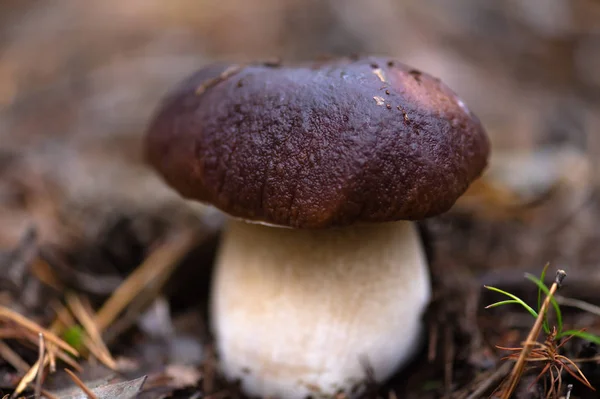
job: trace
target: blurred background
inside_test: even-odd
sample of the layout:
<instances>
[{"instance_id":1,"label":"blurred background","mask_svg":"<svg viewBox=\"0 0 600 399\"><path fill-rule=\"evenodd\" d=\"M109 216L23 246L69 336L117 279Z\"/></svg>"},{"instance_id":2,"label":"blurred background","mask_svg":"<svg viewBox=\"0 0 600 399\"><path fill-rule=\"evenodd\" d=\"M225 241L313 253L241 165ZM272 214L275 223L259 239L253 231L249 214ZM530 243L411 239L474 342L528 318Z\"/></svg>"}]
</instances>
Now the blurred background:
<instances>
[{"instance_id":1,"label":"blurred background","mask_svg":"<svg viewBox=\"0 0 600 399\"><path fill-rule=\"evenodd\" d=\"M176 200L141 162L141 139L148 119L163 94L186 75L214 60L241 61L263 59L305 60L326 55L370 54L388 55L437 76L457 92L485 124L494 148L491 174L528 199L532 191L545 190L569 168L580 173L568 179L588 179L589 164L582 168L579 155L595 150L600 121L600 2L593 0L511 0L500 2L465 0L382 0L375 2L356 0L218 0L175 0L85 1L74 0L36 1L4 0L0 5L0 159L4 160L5 183L9 164L17 157L20 173L27 171L52 184L67 203L97 210L118 206L151 210ZM4 216L0 243L22 229L14 208ZM5 193L0 199L10 206L15 194ZM541 150L543 154L531 163L530 155ZM514 169L524 168L527 173L514 173ZM33 181L20 176L17 180Z\"/></svg>"},{"instance_id":2,"label":"blurred background","mask_svg":"<svg viewBox=\"0 0 600 399\"><path fill-rule=\"evenodd\" d=\"M238 61L280 57L286 60L304 60L326 55L384 53L438 76L461 95L486 125L496 150L567 143L582 147L595 122L600 94L600 5L595 0L540 0L488 2L470 0L380 1L375 3L356 0L262 0L250 2L238 0L173 0L89 1L65 0L45 2L6 0L0 5L0 125L2 149L32 152L36 147L58 143L103 147L131 160L137 159L139 140L152 109L162 94L178 80L208 62L224 59Z\"/></svg>"},{"instance_id":3,"label":"blurred background","mask_svg":"<svg viewBox=\"0 0 600 399\"><path fill-rule=\"evenodd\" d=\"M89 267L91 255L79 256L82 248L117 247L109 263L114 267L116 255L130 269L136 266L158 234L154 224L136 224L140 217L172 226L187 218L179 200L143 163L140 145L147 122L162 96L180 80L203 65L218 60L242 61L278 58L293 61L332 55L369 54L387 55L439 77L463 98L488 130L494 152L489 170L448 215L428 221L437 257L432 270L453 270L440 287L459 287L463 297L465 284L479 287L483 281L512 284L515 280L501 270L540 270L546 261L568 269L578 293L600 303L595 283L600 285L600 208L596 190L599 179L596 165L600 154L600 2L596 0L517 0L495 1L465 0L254 0L142 0L114 1L49 0L45 1L3 0L0 4L0 248L13 248L33 222L42 243L53 244L76 256L70 260L79 268ZM466 298L455 310L468 319L473 312ZM125 234L115 215L134 221ZM135 235L136 250L123 236ZM600 327L595 320L583 325ZM515 319L505 318L502 323L515 323Z\"/></svg>"},{"instance_id":4,"label":"blurred background","mask_svg":"<svg viewBox=\"0 0 600 399\"><path fill-rule=\"evenodd\" d=\"M261 0L250 2L239 0L132 0L125 2L113 0L83 2L76 0L36 1L4 0L0 6L0 137L3 150L33 151L38 147L59 143L70 146L89 145L138 161L139 140L149 116L162 94L176 82L206 63L221 59L240 61L280 57L286 60L305 60L325 55L386 54L438 76L460 94L487 126L496 150L568 143L582 148L596 123L600 93L600 4L594 0L538 0L493 2L469 0L380 1L342 0Z\"/></svg>"}]
</instances>

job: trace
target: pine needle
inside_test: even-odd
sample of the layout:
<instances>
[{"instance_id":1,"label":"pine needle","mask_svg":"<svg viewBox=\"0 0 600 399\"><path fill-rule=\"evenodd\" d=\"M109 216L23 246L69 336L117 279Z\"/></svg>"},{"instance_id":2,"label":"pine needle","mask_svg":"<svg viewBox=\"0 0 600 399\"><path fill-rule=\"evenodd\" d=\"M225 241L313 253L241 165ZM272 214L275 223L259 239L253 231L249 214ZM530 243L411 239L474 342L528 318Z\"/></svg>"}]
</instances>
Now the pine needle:
<instances>
[{"instance_id":1,"label":"pine needle","mask_svg":"<svg viewBox=\"0 0 600 399\"><path fill-rule=\"evenodd\" d=\"M554 282L550 288L548 293L538 313L535 323L527 337L522 350L512 370L507 383L507 389L503 390L502 399L509 399L517 386L523 373L527 359L537 340L542 328L548 308L551 302L552 297L558 289L566 276L566 273L562 270L558 270Z\"/></svg>"},{"instance_id":2,"label":"pine needle","mask_svg":"<svg viewBox=\"0 0 600 399\"><path fill-rule=\"evenodd\" d=\"M84 382L75 375L71 370L67 369L65 369L65 371L77 386L87 395L89 399L98 399L96 395L86 386Z\"/></svg>"},{"instance_id":3,"label":"pine needle","mask_svg":"<svg viewBox=\"0 0 600 399\"><path fill-rule=\"evenodd\" d=\"M104 331L119 315L128 305L135 298L149 285L166 273L170 273L174 268L178 260L186 254L192 247L196 241L196 234L191 231L186 231L172 238L157 248L114 292L112 296L108 299L97 313L95 319L95 324L100 332Z\"/></svg>"},{"instance_id":4,"label":"pine needle","mask_svg":"<svg viewBox=\"0 0 600 399\"><path fill-rule=\"evenodd\" d=\"M0 305L0 319L7 319L36 334L43 333L45 337L45 339L53 343L63 350L75 356L79 356L78 350L76 350L54 334L16 312Z\"/></svg>"}]
</instances>

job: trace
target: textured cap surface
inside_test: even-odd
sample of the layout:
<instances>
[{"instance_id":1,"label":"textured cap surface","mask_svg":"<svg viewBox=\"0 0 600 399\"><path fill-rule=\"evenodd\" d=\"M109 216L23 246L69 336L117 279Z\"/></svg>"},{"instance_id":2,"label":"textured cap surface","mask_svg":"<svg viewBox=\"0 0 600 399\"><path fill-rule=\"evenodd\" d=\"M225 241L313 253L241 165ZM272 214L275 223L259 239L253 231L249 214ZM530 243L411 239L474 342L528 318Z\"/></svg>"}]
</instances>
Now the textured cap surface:
<instances>
[{"instance_id":1,"label":"textured cap surface","mask_svg":"<svg viewBox=\"0 0 600 399\"><path fill-rule=\"evenodd\" d=\"M479 121L453 92L437 79L393 60L378 58L332 60L313 65L283 66L272 64L240 65L213 65L204 68L186 80L164 100L150 125L146 138L147 159L172 187L185 197L209 203L235 217L298 228L320 228L346 225L358 222L377 222L421 219L447 211L487 165L489 142Z\"/></svg>"}]
</instances>

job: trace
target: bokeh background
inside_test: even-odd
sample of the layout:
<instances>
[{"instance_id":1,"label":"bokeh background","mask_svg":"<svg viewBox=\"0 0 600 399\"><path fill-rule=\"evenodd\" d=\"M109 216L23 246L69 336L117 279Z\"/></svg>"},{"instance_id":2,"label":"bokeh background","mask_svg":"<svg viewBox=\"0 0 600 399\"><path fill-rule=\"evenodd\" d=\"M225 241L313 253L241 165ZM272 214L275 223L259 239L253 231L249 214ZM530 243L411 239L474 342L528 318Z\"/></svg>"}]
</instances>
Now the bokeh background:
<instances>
[{"instance_id":1,"label":"bokeh background","mask_svg":"<svg viewBox=\"0 0 600 399\"><path fill-rule=\"evenodd\" d=\"M242 61L278 57L288 60L303 60L325 55L386 54L438 76L460 94L485 123L496 150L531 149L537 146L566 143L583 148L597 124L600 84L600 6L596 0L513 0L498 2L466 0L384 0L373 2L358 0L259 0L250 2L239 0L171 0L90 1L66 0L33 1L5 0L0 6L0 141L4 151L33 152L45 146L91 147L129 161L139 161L139 141L151 111L168 88L190 72L213 60Z\"/></svg>"},{"instance_id":2,"label":"bokeh background","mask_svg":"<svg viewBox=\"0 0 600 399\"><path fill-rule=\"evenodd\" d=\"M439 77L458 93L480 118L492 139L493 155L488 173L448 215L427 222L437 256L432 267L439 289L437 299L454 294L455 306L432 313L436 329L456 314L460 325L453 331L464 359L476 365L473 355L484 349L480 331L467 326L476 316L481 283L507 284L519 292L522 270L539 271L546 261L569 270L573 293L600 303L597 287L600 282L600 208L597 193L600 146L600 3L596 0L377 0L127 0L49 0L45 1L3 0L0 4L0 248L10 248L18 243L27 227L35 223L41 242L57 246L72 254L107 244L97 239L115 219L115 215L135 215L173 225L187 217L182 202L143 163L141 140L148 120L161 98L175 83L203 65L217 60L244 61L278 58L293 61L333 55L368 54L387 55ZM128 259L131 245L118 253L132 269L158 233L144 223L133 228L140 251ZM478 318L485 334L486 319L493 330L524 325L518 316L496 319ZM75 267L87 268L93 262L90 255L71 258ZM600 322L584 319L578 326L600 329Z\"/></svg>"},{"instance_id":3,"label":"bokeh background","mask_svg":"<svg viewBox=\"0 0 600 399\"><path fill-rule=\"evenodd\" d=\"M490 176L511 189L492 193L493 208L498 193L505 195L498 201L528 200L565 178L572 183L593 180L592 164L600 153L600 48L600 3L595 0L512 0L497 2L466 0L381 0L374 2L355 0L174 0L86 1L72 0L36 1L4 0L0 6L0 153L5 165L19 165L3 168L6 182L8 169L30 172L60 192L61 202L99 212L116 208L156 211L177 200L142 162L141 141L148 120L161 97L179 80L207 63L217 60L245 61L278 58L292 61L332 55L365 54L387 54L441 78L455 90L481 119L489 132L494 148ZM6 190L2 234L8 242L22 230L22 219L12 207L15 194ZM24 175L12 178L22 182L35 180Z\"/></svg>"}]
</instances>

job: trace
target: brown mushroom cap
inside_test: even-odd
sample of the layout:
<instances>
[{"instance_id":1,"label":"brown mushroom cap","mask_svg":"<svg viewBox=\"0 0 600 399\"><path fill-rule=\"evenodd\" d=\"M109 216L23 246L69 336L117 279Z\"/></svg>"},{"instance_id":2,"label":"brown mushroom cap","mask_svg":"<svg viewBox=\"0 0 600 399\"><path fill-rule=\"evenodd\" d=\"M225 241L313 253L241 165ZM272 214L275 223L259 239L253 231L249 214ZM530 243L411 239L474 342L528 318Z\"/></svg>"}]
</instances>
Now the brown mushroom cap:
<instances>
[{"instance_id":1,"label":"brown mushroom cap","mask_svg":"<svg viewBox=\"0 0 600 399\"><path fill-rule=\"evenodd\" d=\"M148 129L146 144L148 160L174 189L187 198L209 203L235 217L298 228L321 228L346 225L358 222L377 222L421 219L445 212L482 172L488 161L489 143L482 125L451 90L437 79L393 60L378 58L363 58L358 60L344 59L309 65L285 66L271 64L241 65L214 65L203 68L185 81L163 103Z\"/></svg>"}]
</instances>

